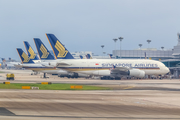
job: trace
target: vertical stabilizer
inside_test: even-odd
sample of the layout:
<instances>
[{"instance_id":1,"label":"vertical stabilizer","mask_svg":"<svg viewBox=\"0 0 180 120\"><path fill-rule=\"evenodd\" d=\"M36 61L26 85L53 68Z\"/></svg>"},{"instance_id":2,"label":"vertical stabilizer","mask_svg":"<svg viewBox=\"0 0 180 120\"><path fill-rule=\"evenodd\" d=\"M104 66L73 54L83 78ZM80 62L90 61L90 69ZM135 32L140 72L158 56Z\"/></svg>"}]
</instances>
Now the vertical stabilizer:
<instances>
[{"instance_id":1,"label":"vertical stabilizer","mask_svg":"<svg viewBox=\"0 0 180 120\"><path fill-rule=\"evenodd\" d=\"M33 59L30 59L24 51L20 48L16 48L22 62L23 63L35 63L31 60Z\"/></svg>"},{"instance_id":2,"label":"vertical stabilizer","mask_svg":"<svg viewBox=\"0 0 180 120\"><path fill-rule=\"evenodd\" d=\"M87 54L86 57L88 59L92 59L91 55L89 54Z\"/></svg>"},{"instance_id":3,"label":"vertical stabilizer","mask_svg":"<svg viewBox=\"0 0 180 120\"><path fill-rule=\"evenodd\" d=\"M39 60L39 58L35 53L31 46L30 45L27 41L23 41L25 46L25 48L27 52L29 58L33 60Z\"/></svg>"},{"instance_id":4,"label":"vertical stabilizer","mask_svg":"<svg viewBox=\"0 0 180 120\"><path fill-rule=\"evenodd\" d=\"M48 40L52 48L54 55L56 59L74 59L74 58L71 54L65 47L56 37L54 34L46 34Z\"/></svg>"},{"instance_id":5,"label":"vertical stabilizer","mask_svg":"<svg viewBox=\"0 0 180 120\"><path fill-rule=\"evenodd\" d=\"M112 54L108 54L110 58L111 60L113 55Z\"/></svg>"},{"instance_id":6,"label":"vertical stabilizer","mask_svg":"<svg viewBox=\"0 0 180 120\"><path fill-rule=\"evenodd\" d=\"M55 58L54 57L49 51L43 43L39 38L34 38L34 40L38 53L41 60L54 60Z\"/></svg>"},{"instance_id":7,"label":"vertical stabilizer","mask_svg":"<svg viewBox=\"0 0 180 120\"><path fill-rule=\"evenodd\" d=\"M83 56L81 55L79 55L80 59L83 59Z\"/></svg>"}]
</instances>

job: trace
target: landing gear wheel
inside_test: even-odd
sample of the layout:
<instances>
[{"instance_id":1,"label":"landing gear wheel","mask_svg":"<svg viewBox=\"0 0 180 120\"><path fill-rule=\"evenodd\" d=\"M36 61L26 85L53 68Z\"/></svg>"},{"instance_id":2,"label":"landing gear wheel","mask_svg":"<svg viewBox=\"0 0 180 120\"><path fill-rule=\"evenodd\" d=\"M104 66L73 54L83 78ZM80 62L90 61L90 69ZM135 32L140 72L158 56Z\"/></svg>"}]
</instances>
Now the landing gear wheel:
<instances>
[{"instance_id":1,"label":"landing gear wheel","mask_svg":"<svg viewBox=\"0 0 180 120\"><path fill-rule=\"evenodd\" d=\"M121 80L121 78L119 77L115 77L115 80Z\"/></svg>"}]
</instances>

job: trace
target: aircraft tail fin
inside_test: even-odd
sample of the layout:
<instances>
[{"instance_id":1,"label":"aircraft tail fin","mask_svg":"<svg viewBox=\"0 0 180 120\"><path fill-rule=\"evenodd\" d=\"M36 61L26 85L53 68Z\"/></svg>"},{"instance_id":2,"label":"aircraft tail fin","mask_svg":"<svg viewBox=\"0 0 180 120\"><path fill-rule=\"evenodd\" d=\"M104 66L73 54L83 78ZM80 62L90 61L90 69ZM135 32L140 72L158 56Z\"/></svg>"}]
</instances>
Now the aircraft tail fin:
<instances>
[{"instance_id":1,"label":"aircraft tail fin","mask_svg":"<svg viewBox=\"0 0 180 120\"><path fill-rule=\"evenodd\" d=\"M109 56L111 60L113 55L111 54L109 54L109 55Z\"/></svg>"},{"instance_id":2,"label":"aircraft tail fin","mask_svg":"<svg viewBox=\"0 0 180 120\"><path fill-rule=\"evenodd\" d=\"M19 55L22 62L23 63L35 63L31 60L33 59L30 59L24 51L20 48L16 48L17 51Z\"/></svg>"},{"instance_id":3,"label":"aircraft tail fin","mask_svg":"<svg viewBox=\"0 0 180 120\"><path fill-rule=\"evenodd\" d=\"M79 55L80 59L83 59L83 56L81 55Z\"/></svg>"},{"instance_id":4,"label":"aircraft tail fin","mask_svg":"<svg viewBox=\"0 0 180 120\"><path fill-rule=\"evenodd\" d=\"M2 58L2 62L5 62L6 61L5 58Z\"/></svg>"},{"instance_id":5,"label":"aircraft tail fin","mask_svg":"<svg viewBox=\"0 0 180 120\"><path fill-rule=\"evenodd\" d=\"M54 60L55 58L54 57L49 51L43 43L39 38L34 38L34 40L38 53L41 60Z\"/></svg>"},{"instance_id":6,"label":"aircraft tail fin","mask_svg":"<svg viewBox=\"0 0 180 120\"><path fill-rule=\"evenodd\" d=\"M39 58L35 53L31 46L30 45L27 41L23 41L25 46L25 48L27 52L29 58L33 60L39 60Z\"/></svg>"},{"instance_id":7,"label":"aircraft tail fin","mask_svg":"<svg viewBox=\"0 0 180 120\"><path fill-rule=\"evenodd\" d=\"M88 59L92 59L91 55L89 54L87 54L86 57Z\"/></svg>"},{"instance_id":8,"label":"aircraft tail fin","mask_svg":"<svg viewBox=\"0 0 180 120\"><path fill-rule=\"evenodd\" d=\"M65 47L56 37L54 34L46 34L48 40L52 48L54 55L56 59L74 59L74 58L71 54Z\"/></svg>"}]
</instances>

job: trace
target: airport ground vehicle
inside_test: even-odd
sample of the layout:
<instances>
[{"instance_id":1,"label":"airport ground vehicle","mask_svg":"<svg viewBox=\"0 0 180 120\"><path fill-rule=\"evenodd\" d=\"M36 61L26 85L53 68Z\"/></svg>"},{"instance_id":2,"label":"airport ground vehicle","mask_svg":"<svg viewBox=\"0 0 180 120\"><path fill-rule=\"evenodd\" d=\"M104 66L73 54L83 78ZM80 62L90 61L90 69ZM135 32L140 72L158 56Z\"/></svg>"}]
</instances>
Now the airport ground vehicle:
<instances>
[{"instance_id":1,"label":"airport ground vehicle","mask_svg":"<svg viewBox=\"0 0 180 120\"><path fill-rule=\"evenodd\" d=\"M7 74L6 77L7 80L14 80L14 74L10 73L11 74Z\"/></svg>"}]
</instances>

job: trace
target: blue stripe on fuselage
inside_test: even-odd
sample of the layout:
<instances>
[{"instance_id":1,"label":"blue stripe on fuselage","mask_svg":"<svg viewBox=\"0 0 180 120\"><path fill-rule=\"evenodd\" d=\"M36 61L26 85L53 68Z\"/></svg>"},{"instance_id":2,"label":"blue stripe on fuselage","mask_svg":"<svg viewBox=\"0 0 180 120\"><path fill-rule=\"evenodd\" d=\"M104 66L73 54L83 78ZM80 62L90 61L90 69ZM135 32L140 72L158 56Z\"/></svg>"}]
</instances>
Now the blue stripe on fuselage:
<instances>
[{"instance_id":1,"label":"blue stripe on fuselage","mask_svg":"<svg viewBox=\"0 0 180 120\"><path fill-rule=\"evenodd\" d=\"M113 67L58 67L56 68L65 69L110 69ZM161 69L158 67L133 67L131 68L138 69Z\"/></svg>"}]
</instances>

